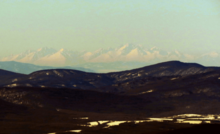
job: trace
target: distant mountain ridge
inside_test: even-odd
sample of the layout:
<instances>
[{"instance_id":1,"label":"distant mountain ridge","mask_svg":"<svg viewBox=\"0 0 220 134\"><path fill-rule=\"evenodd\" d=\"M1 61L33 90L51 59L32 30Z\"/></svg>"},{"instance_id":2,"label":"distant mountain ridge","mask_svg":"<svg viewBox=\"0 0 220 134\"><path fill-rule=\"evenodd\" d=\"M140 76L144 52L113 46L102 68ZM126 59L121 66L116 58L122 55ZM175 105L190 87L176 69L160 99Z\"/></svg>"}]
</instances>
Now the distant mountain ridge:
<instances>
[{"instance_id":1,"label":"distant mountain ridge","mask_svg":"<svg viewBox=\"0 0 220 134\"><path fill-rule=\"evenodd\" d=\"M12 61L6 61L4 62L0 61L0 69L1 69L13 72L24 74L29 74L36 71L50 69L73 69L82 71L87 72L94 72L93 70L80 67L69 67L71 66L59 67L44 66L40 66L27 63L23 63Z\"/></svg>"},{"instance_id":2,"label":"distant mountain ridge","mask_svg":"<svg viewBox=\"0 0 220 134\"><path fill-rule=\"evenodd\" d=\"M73 69L47 69L36 71L27 75L23 75L19 74L13 77L9 79L5 79L4 81L0 82L0 86L13 87L19 86L44 87L62 88L67 87L65 88L84 89L90 89L99 88L107 86L111 86L113 87L119 83L124 83L138 79L144 79L150 77L183 77L201 74L214 71L219 71L220 67L205 67L201 65L194 63L185 63L178 61L168 61L170 62L165 62L139 68L125 71L108 73L99 73L85 72ZM3 72L0 76L1 76L5 73ZM118 88L117 86L114 88Z\"/></svg>"},{"instance_id":3,"label":"distant mountain ridge","mask_svg":"<svg viewBox=\"0 0 220 134\"><path fill-rule=\"evenodd\" d=\"M58 67L69 66L74 66L86 68L94 70L97 72L104 72L121 71L149 65L172 60L177 60L187 62L195 62L203 65L210 66L220 66L219 57L220 59L220 54L217 52L209 52L200 55L196 54L183 53L177 50L173 51L174 50L166 51L168 50L163 50L157 47L147 48L141 45L126 44L118 47L117 48L99 49L93 52L89 52L85 51L81 52L77 51L73 51L62 49L58 50L51 48L41 48L37 50L29 50L23 53L10 56L0 59L0 61L13 61L38 65L45 66L54 66Z\"/></svg>"}]
</instances>

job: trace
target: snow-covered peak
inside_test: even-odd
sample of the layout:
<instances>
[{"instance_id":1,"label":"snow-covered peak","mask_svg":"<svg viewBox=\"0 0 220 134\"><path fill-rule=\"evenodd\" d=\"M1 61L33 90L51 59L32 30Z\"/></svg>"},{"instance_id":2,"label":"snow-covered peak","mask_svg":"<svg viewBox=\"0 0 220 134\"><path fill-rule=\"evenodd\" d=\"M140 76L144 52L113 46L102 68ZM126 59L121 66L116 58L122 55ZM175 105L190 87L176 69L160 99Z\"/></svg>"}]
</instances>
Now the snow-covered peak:
<instances>
[{"instance_id":1,"label":"snow-covered peak","mask_svg":"<svg viewBox=\"0 0 220 134\"><path fill-rule=\"evenodd\" d=\"M105 49L101 48L97 50L93 53L100 53L104 51L104 50Z\"/></svg>"},{"instance_id":2,"label":"snow-covered peak","mask_svg":"<svg viewBox=\"0 0 220 134\"><path fill-rule=\"evenodd\" d=\"M136 48L132 50L126 55L131 58L133 57L136 57L140 55L139 50Z\"/></svg>"},{"instance_id":3,"label":"snow-covered peak","mask_svg":"<svg viewBox=\"0 0 220 134\"><path fill-rule=\"evenodd\" d=\"M51 48L45 47L35 50L29 50L24 52L20 54L16 54L12 56L4 57L0 61L15 61L19 62L30 63L40 65L45 65L54 66L52 65L66 66L64 65L70 66L85 63L94 63L119 62L123 61L126 62L147 62L150 64L155 63L172 60L177 60L191 62L196 62L201 63L201 61L206 61L213 64L217 62L219 58L220 53L216 52L212 52L206 53L202 55L194 54L182 53L178 50L164 50L157 47L147 48L141 45L130 44L126 44L115 48L109 48L105 49L101 48L95 51L81 51L83 52L75 51L70 51L62 48L58 50Z\"/></svg>"},{"instance_id":4,"label":"snow-covered peak","mask_svg":"<svg viewBox=\"0 0 220 134\"><path fill-rule=\"evenodd\" d=\"M65 50L62 48L57 52L63 52Z\"/></svg>"},{"instance_id":5,"label":"snow-covered peak","mask_svg":"<svg viewBox=\"0 0 220 134\"><path fill-rule=\"evenodd\" d=\"M36 51L38 52L42 50L42 48L40 48Z\"/></svg>"},{"instance_id":6,"label":"snow-covered peak","mask_svg":"<svg viewBox=\"0 0 220 134\"><path fill-rule=\"evenodd\" d=\"M219 56L219 53L218 53L214 51L213 52L207 53L201 56L209 56L215 58Z\"/></svg>"},{"instance_id":7,"label":"snow-covered peak","mask_svg":"<svg viewBox=\"0 0 220 134\"><path fill-rule=\"evenodd\" d=\"M159 48L155 46L149 49L152 51L158 51L159 49Z\"/></svg>"},{"instance_id":8,"label":"snow-covered peak","mask_svg":"<svg viewBox=\"0 0 220 134\"><path fill-rule=\"evenodd\" d=\"M123 50L129 46L129 44L125 44L127 45L124 45L120 47L119 47L118 51L122 51Z\"/></svg>"}]
</instances>

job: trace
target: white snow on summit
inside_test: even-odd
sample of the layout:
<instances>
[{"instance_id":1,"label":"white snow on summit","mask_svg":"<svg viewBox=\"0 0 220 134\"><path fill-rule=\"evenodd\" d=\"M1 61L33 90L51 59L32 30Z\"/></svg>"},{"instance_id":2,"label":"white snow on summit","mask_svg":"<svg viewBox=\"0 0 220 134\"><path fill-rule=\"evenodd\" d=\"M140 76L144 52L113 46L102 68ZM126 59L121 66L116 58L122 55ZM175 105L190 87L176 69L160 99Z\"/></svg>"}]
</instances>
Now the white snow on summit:
<instances>
[{"instance_id":1,"label":"white snow on summit","mask_svg":"<svg viewBox=\"0 0 220 134\"><path fill-rule=\"evenodd\" d=\"M51 55L46 56L39 59L34 62L38 64L41 65L39 64L44 65L54 65L58 66L61 65L65 65L66 58L62 55L62 54L64 50L65 49L60 49L59 51Z\"/></svg>"},{"instance_id":2,"label":"white snow on summit","mask_svg":"<svg viewBox=\"0 0 220 134\"><path fill-rule=\"evenodd\" d=\"M99 63L120 62L145 62L151 64L172 60L179 60L185 62L196 62L204 65L209 64L220 64L219 60L220 56L218 52L208 52L202 55L194 54L182 53L178 50L172 51L163 50L157 47L147 48L141 45L126 44L118 47L117 48L99 49L93 52L89 52L84 51L82 52L65 50L65 49L56 50L52 48L41 48L37 50L29 50L23 53L2 58L0 61L14 61L39 65L58 66L69 66L76 65L84 63Z\"/></svg>"}]
</instances>

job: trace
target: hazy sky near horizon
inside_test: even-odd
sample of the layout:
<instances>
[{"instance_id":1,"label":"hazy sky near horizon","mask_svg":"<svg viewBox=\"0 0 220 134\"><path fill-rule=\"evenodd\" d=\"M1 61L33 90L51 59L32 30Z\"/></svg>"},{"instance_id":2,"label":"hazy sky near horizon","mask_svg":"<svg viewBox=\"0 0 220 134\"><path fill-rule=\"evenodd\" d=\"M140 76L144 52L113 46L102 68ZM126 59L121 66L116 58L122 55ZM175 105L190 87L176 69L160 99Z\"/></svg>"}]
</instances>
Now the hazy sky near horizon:
<instances>
[{"instance_id":1,"label":"hazy sky near horizon","mask_svg":"<svg viewBox=\"0 0 220 134\"><path fill-rule=\"evenodd\" d=\"M140 44L147 47L151 47L156 46L165 49L175 49L183 51L191 50L196 52L211 51L220 51L220 0L0 0L0 43L1 47L0 52L0 56L6 56L10 54L16 54L24 51L28 49L37 49L43 47L52 47L57 49L64 48L72 50L82 50L93 51L100 48L116 47L127 43Z\"/></svg>"}]
</instances>

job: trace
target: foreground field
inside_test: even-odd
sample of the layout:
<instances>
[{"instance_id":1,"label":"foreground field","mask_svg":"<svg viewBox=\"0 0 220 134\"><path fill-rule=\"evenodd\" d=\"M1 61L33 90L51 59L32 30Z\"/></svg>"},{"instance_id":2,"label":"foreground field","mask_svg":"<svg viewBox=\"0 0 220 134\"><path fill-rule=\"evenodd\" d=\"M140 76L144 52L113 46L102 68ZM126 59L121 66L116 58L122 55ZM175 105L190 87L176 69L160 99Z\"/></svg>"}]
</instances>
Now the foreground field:
<instances>
[{"instance_id":1,"label":"foreground field","mask_svg":"<svg viewBox=\"0 0 220 134\"><path fill-rule=\"evenodd\" d=\"M208 132L212 131L212 133L220 133L219 129L220 125L218 117L214 116L209 116L209 118L202 116L199 117L195 115L190 117L178 116L169 117L165 119L163 118L147 118L143 116L139 115L132 114L114 113L109 114L105 113L83 112L67 110L61 110L36 109L28 110L26 109L21 112L17 113L7 113L5 117L1 116L0 125L1 134L67 134L71 133L92 134L177 134L188 134L202 132L200 133ZM207 121L205 122L201 122L201 124L177 123L178 119ZM108 126L111 122L112 122L112 126ZM117 121L122 122L117 124ZM163 119L163 121L158 119ZM206 122L209 120L211 122Z\"/></svg>"}]
</instances>

